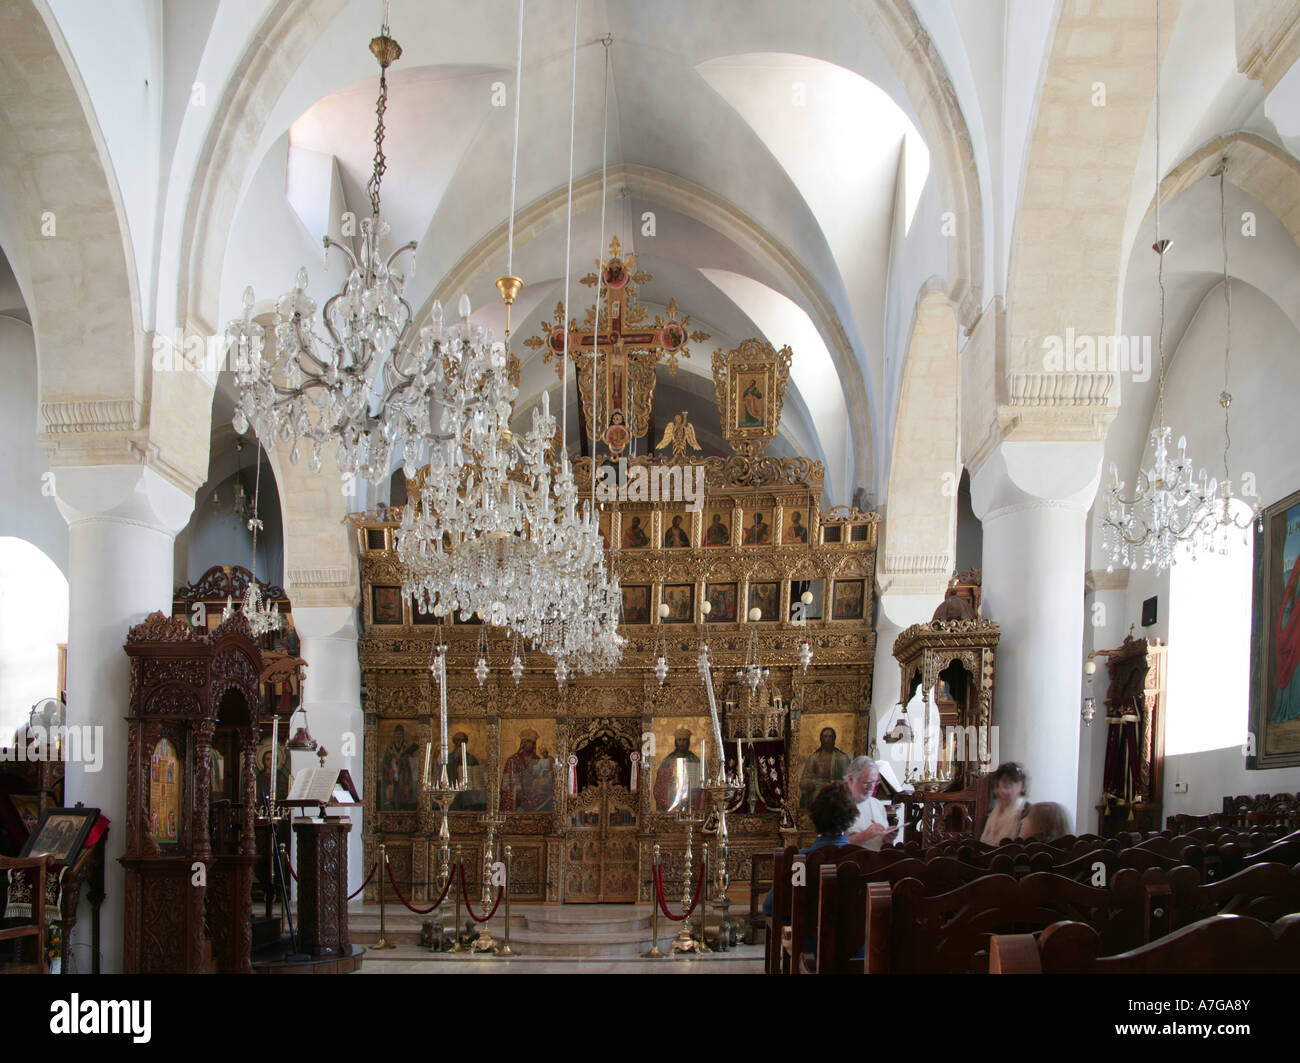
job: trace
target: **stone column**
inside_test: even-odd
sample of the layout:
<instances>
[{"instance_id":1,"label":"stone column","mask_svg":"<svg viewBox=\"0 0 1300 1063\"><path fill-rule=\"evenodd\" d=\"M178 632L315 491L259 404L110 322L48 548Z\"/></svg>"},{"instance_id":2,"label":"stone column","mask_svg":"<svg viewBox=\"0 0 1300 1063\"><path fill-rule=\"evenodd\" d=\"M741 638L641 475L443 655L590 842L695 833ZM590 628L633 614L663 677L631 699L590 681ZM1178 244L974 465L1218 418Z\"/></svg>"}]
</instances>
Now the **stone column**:
<instances>
[{"instance_id":1,"label":"stone column","mask_svg":"<svg viewBox=\"0 0 1300 1063\"><path fill-rule=\"evenodd\" d=\"M336 770L347 768L363 800L371 799L364 792L362 749L364 723L360 700L361 677L358 653L358 635L355 607L346 605L295 607L292 611L294 626L301 640L301 656L308 662L301 703L307 711L310 733L327 750L326 767ZM348 845L348 892L355 890L362 882L368 869L363 866L362 840L364 824L363 809L354 809L349 813L354 826Z\"/></svg>"},{"instance_id":2,"label":"stone column","mask_svg":"<svg viewBox=\"0 0 1300 1063\"><path fill-rule=\"evenodd\" d=\"M891 578L882 573L879 579L881 590L877 599L876 641L872 703L878 759L890 765L898 783L903 782L907 764L908 743L886 744L882 738L892 725L896 706L901 696L901 669L892 652L897 636L910 625L929 621L942 600L948 573L931 575L924 583L915 579ZM919 729L924 721L917 719L914 724ZM885 590L885 585L901 588Z\"/></svg>"},{"instance_id":3,"label":"stone column","mask_svg":"<svg viewBox=\"0 0 1300 1063\"><path fill-rule=\"evenodd\" d=\"M118 859L124 853L129 663L123 649L128 629L156 609L170 615L173 590L173 550L175 534L189 522L194 497L148 467L130 466L59 467L55 472L55 499L69 527L68 726L96 726L92 749L97 756L66 765L65 801L98 808L113 822L107 839L105 897L101 911L103 971L122 971L125 876ZM84 907L75 931L79 943L89 943L89 912ZM84 953L80 962L89 970Z\"/></svg>"},{"instance_id":4,"label":"stone column","mask_svg":"<svg viewBox=\"0 0 1300 1063\"><path fill-rule=\"evenodd\" d=\"M1075 830L1091 829L1090 817L1078 807L1080 737L1079 714L1084 613L1085 521L1099 482L1103 447L1102 442L1002 441L972 476L972 504L983 525L983 615L1001 624L994 706L1001 759L1021 762L1031 777L1030 799L1059 802L1065 808Z\"/></svg>"}]
</instances>

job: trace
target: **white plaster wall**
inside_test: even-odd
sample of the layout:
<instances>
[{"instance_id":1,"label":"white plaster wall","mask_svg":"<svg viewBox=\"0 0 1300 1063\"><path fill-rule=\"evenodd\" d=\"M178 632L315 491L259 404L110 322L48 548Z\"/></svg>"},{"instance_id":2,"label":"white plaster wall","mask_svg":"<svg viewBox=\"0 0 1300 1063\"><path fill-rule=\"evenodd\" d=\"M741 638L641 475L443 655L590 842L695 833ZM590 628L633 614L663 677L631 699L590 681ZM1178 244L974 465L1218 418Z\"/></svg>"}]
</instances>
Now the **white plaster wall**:
<instances>
[{"instance_id":1,"label":"white plaster wall","mask_svg":"<svg viewBox=\"0 0 1300 1063\"><path fill-rule=\"evenodd\" d=\"M0 317L0 377L5 383L0 389L0 451L5 457L0 463L0 497L5 503L0 509L0 536L14 536L32 543L66 575L68 555L68 529L53 499L53 486L46 476L49 471L48 459L37 443L37 368L32 327L9 317Z\"/></svg>"},{"instance_id":2,"label":"white plaster wall","mask_svg":"<svg viewBox=\"0 0 1300 1063\"><path fill-rule=\"evenodd\" d=\"M213 566L228 564L249 567L252 560L252 542L250 533L229 510L234 498L234 487L237 477L243 484L250 507L254 493L253 468L215 483L211 482L198 492L194 515L186 529L177 536L175 551L175 579L177 583L192 582ZM281 512L278 496L272 487L268 491L269 467L264 469L259 511L265 527L258 535L256 576L265 582L283 586L283 542ZM223 509L219 511L212 504L214 492L218 492Z\"/></svg>"},{"instance_id":3,"label":"white plaster wall","mask_svg":"<svg viewBox=\"0 0 1300 1063\"><path fill-rule=\"evenodd\" d=\"M1265 506L1300 488L1300 425L1294 416L1294 402L1300 391L1300 336L1277 304L1253 287L1233 282L1232 434L1231 469L1239 491L1242 473L1254 473ZM1212 475L1222 476L1222 415L1216 398L1222 387L1225 316L1220 285L1207 294L1180 343L1166 383L1166 418L1177 434L1186 434L1188 453ZM1247 771L1240 744L1223 749L1166 757L1164 814L1218 812L1223 795L1294 791L1300 787L1300 768ZM1096 633L1096 647L1117 646L1130 624L1139 621L1143 599L1158 596L1158 623L1139 632L1169 641L1169 576L1139 571L1131 575L1121 617L1114 618L1105 633ZM1239 698L1224 709L1238 715L1243 738L1248 728L1248 675ZM1206 585L1200 607L1213 613L1217 596L1213 585ZM1093 799L1100 793L1100 758L1093 766ZM1173 794L1174 781L1188 782L1187 794ZM1167 705L1171 719L1179 710L1172 698Z\"/></svg>"},{"instance_id":4,"label":"white plaster wall","mask_svg":"<svg viewBox=\"0 0 1300 1063\"><path fill-rule=\"evenodd\" d=\"M344 258L338 251L330 255L330 269L326 271L319 234L310 236L285 198L288 139L286 134L266 154L245 193L230 234L222 275L220 319L214 325L222 331L229 320L242 314L242 298L245 287L253 286L259 313L271 309L274 301L293 288L299 267L306 267L309 279L308 291L319 306L340 289L347 275Z\"/></svg>"}]
</instances>

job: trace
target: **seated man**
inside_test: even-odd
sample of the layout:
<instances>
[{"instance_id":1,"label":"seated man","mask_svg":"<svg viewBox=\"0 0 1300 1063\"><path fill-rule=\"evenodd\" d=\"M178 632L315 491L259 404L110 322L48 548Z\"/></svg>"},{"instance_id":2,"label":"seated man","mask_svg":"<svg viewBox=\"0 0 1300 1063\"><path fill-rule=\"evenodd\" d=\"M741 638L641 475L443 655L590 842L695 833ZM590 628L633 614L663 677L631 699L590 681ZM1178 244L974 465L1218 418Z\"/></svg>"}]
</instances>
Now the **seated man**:
<instances>
[{"instance_id":1,"label":"seated man","mask_svg":"<svg viewBox=\"0 0 1300 1063\"><path fill-rule=\"evenodd\" d=\"M845 780L848 784L857 808L857 817L848 830L848 842L879 851L887 838L891 844L896 844L897 827L890 827L885 806L880 800L874 797L880 778L880 772L875 760L866 756L859 756L852 761Z\"/></svg>"},{"instance_id":2,"label":"seated man","mask_svg":"<svg viewBox=\"0 0 1300 1063\"><path fill-rule=\"evenodd\" d=\"M851 844L845 833L855 820L858 810L847 783L842 780L824 785L815 796L809 809L818 837L812 844L799 852L806 853L828 846L842 846ZM774 892L770 889L765 897L762 908L763 915L772 916Z\"/></svg>"}]
</instances>

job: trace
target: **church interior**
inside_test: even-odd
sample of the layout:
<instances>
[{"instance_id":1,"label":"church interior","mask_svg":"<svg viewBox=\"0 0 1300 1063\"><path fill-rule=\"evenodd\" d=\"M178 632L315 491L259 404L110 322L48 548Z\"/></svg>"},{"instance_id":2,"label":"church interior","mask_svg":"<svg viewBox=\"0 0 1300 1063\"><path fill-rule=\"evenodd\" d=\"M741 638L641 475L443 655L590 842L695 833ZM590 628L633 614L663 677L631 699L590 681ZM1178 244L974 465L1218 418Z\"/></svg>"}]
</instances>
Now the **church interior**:
<instances>
[{"instance_id":1,"label":"church interior","mask_svg":"<svg viewBox=\"0 0 1300 1063\"><path fill-rule=\"evenodd\" d=\"M867 973L1300 973L1300 244L1300 5L1270 0L0 0L0 638L0 971L45 974Z\"/></svg>"}]
</instances>

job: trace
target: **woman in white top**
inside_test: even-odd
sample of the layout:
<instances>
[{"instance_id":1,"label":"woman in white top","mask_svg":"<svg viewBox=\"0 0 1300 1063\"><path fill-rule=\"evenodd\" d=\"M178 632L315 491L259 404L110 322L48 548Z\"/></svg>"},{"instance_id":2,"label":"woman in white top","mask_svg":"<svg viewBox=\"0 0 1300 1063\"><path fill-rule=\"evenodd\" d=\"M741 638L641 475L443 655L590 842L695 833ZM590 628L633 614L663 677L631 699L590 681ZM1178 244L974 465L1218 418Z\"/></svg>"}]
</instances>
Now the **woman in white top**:
<instances>
[{"instance_id":1,"label":"woman in white top","mask_svg":"<svg viewBox=\"0 0 1300 1063\"><path fill-rule=\"evenodd\" d=\"M1019 837L1021 822L1028 807L1028 803L1025 794L1027 778L1024 771L1018 763L1008 762L997 767L993 777L993 791L996 802L988 815L980 841L985 844L996 845L1004 839Z\"/></svg>"}]
</instances>

